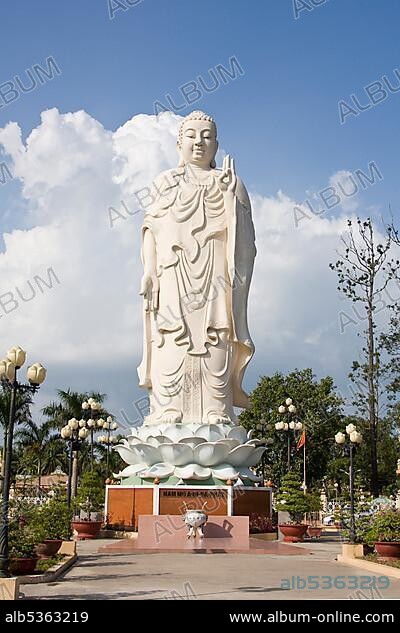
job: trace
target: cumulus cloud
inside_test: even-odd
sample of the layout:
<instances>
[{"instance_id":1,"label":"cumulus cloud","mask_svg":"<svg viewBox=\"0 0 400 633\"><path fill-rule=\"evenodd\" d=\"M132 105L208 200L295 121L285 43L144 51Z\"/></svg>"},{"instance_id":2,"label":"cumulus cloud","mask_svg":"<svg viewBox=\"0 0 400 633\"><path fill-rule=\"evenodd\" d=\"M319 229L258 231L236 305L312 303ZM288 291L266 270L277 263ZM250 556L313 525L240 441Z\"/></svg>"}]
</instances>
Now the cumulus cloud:
<instances>
[{"instance_id":1,"label":"cumulus cloud","mask_svg":"<svg viewBox=\"0 0 400 633\"><path fill-rule=\"evenodd\" d=\"M14 343L24 346L51 370L51 387L98 388L109 392L115 409L126 407L138 392L135 368L140 359L142 339L141 300L138 294L141 272L139 235L143 214L138 210L146 189L158 173L177 164L176 135L181 117L164 111L157 116L137 115L112 133L83 111L63 114L53 109L43 113L40 125L23 141L19 125L12 123L0 130L0 146L12 161L14 174L21 182L21 202L33 228L22 230L18 228L4 235L5 248L0 255L0 340L2 349ZM250 321L257 354L247 378L247 388L253 388L258 374L297 367L312 366L320 373L343 374L352 358L348 337L355 344L355 328L341 337L337 314L343 307L337 295L335 275L328 270L328 263L334 259L341 232L345 229L345 217L339 213L333 218L319 217L305 218L296 225L293 214L296 202L282 192L268 198L251 191L258 250L250 303Z\"/></svg>"}]
</instances>

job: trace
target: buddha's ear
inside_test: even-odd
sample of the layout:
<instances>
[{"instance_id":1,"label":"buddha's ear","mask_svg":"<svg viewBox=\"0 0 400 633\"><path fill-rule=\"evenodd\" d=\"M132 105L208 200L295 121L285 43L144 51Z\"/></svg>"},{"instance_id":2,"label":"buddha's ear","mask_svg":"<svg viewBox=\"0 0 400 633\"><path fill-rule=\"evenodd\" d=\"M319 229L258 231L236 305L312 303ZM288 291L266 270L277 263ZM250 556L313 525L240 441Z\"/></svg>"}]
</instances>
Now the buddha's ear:
<instances>
[{"instance_id":1,"label":"buddha's ear","mask_svg":"<svg viewBox=\"0 0 400 633\"><path fill-rule=\"evenodd\" d=\"M216 164L215 157L217 153L219 145L217 139L216 142L216 150L215 155L213 159L210 164L210 167L214 169L216 168Z\"/></svg>"},{"instance_id":2,"label":"buddha's ear","mask_svg":"<svg viewBox=\"0 0 400 633\"><path fill-rule=\"evenodd\" d=\"M185 164L181 150L181 149L178 142L177 143L177 149L179 156L179 160L178 167L184 167L185 165Z\"/></svg>"}]
</instances>

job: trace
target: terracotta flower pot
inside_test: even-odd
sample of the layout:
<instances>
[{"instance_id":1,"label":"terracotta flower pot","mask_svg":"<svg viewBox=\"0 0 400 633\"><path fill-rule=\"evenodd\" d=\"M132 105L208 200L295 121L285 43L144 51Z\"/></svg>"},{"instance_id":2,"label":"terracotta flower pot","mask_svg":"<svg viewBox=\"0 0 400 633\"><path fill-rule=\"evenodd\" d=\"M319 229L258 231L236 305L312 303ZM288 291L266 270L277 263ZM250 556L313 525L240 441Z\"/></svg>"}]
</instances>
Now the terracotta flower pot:
<instances>
[{"instance_id":1,"label":"terracotta flower pot","mask_svg":"<svg viewBox=\"0 0 400 633\"><path fill-rule=\"evenodd\" d=\"M321 527L313 526L308 526L307 533L310 538L318 538L320 537L322 532L322 528Z\"/></svg>"},{"instance_id":2,"label":"terracotta flower pot","mask_svg":"<svg viewBox=\"0 0 400 633\"><path fill-rule=\"evenodd\" d=\"M281 532L284 536L284 542L302 542L306 533L308 528L307 524L281 524L278 526Z\"/></svg>"},{"instance_id":3,"label":"terracotta flower pot","mask_svg":"<svg viewBox=\"0 0 400 633\"><path fill-rule=\"evenodd\" d=\"M10 572L15 575L28 575L33 573L35 569L38 558L36 557L33 558L21 557L10 558Z\"/></svg>"},{"instance_id":4,"label":"terracotta flower pot","mask_svg":"<svg viewBox=\"0 0 400 633\"><path fill-rule=\"evenodd\" d=\"M95 539L99 533L102 523L101 521L84 521L74 520L71 524L73 531L74 529L77 533L76 539L80 540L89 539Z\"/></svg>"},{"instance_id":5,"label":"terracotta flower pot","mask_svg":"<svg viewBox=\"0 0 400 633\"><path fill-rule=\"evenodd\" d=\"M62 539L45 539L43 542L36 545L35 550L37 554L40 559L44 558L48 558L54 556L58 551L62 543Z\"/></svg>"},{"instance_id":6,"label":"terracotta flower pot","mask_svg":"<svg viewBox=\"0 0 400 633\"><path fill-rule=\"evenodd\" d=\"M375 548L379 556L387 558L400 559L400 542L375 542Z\"/></svg>"}]
</instances>

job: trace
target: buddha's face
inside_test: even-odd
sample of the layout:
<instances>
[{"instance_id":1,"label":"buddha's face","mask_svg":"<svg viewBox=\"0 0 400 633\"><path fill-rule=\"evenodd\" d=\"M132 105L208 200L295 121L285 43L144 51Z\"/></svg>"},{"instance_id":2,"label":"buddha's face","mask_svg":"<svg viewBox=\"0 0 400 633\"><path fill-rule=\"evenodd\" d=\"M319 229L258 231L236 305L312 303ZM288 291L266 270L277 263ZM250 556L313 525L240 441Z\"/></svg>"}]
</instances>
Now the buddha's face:
<instances>
[{"instance_id":1,"label":"buddha's face","mask_svg":"<svg viewBox=\"0 0 400 633\"><path fill-rule=\"evenodd\" d=\"M185 164L192 164L204 168L209 168L216 154L218 147L218 143L216 139L216 135L215 126L212 122L200 120L188 120L184 125L182 131L182 135L180 151Z\"/></svg>"}]
</instances>

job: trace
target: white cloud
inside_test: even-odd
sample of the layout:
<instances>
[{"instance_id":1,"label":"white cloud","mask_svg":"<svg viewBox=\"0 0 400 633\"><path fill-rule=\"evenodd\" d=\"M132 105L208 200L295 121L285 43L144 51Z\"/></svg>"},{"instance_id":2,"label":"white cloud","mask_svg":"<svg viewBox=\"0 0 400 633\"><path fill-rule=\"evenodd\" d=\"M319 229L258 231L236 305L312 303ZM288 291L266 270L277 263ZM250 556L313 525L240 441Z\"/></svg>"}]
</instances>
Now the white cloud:
<instances>
[{"instance_id":1,"label":"white cloud","mask_svg":"<svg viewBox=\"0 0 400 633\"><path fill-rule=\"evenodd\" d=\"M0 307L0 348L5 349L13 343L24 346L65 381L65 366L91 367L87 381L75 387L83 389L96 387L96 375L111 375L119 367L129 367L130 375L124 374L124 394L136 391L136 380L133 365L138 363L141 352L141 300L138 294L141 271L139 238L142 212L115 221L111 230L108 210L111 206L125 213L124 206L132 212L139 208L136 192L148 186L159 171L177 165L176 132L181 118L171 113L162 113L157 116L137 115L113 133L83 111L65 114L53 109L43 113L41 123L23 143L19 126L12 122L0 131L0 144L13 161L13 174L22 181L22 192L35 225L31 230L17 230L5 235L5 250L0 255L0 295L12 293L19 307L6 315ZM258 373L272 371L283 366L287 368L310 366L322 373L344 374L353 356L351 345L357 346L354 330L341 336L339 332L338 311L344 308L337 295L335 276L327 267L334 258L340 234L345 228L344 216L304 218L296 227L293 211L296 202L280 191L275 197L267 198L252 193L258 252L250 303L250 324L258 352L247 382L253 387ZM18 290L26 297L30 282L37 276L45 278L50 267L61 283L37 293L31 301L24 301L18 297Z\"/></svg>"},{"instance_id":2,"label":"white cloud","mask_svg":"<svg viewBox=\"0 0 400 633\"><path fill-rule=\"evenodd\" d=\"M340 170L329 178L329 184L334 190L335 194L339 199L341 208L347 212L354 212L359 206L358 194L360 185L353 173L347 170Z\"/></svg>"}]
</instances>

